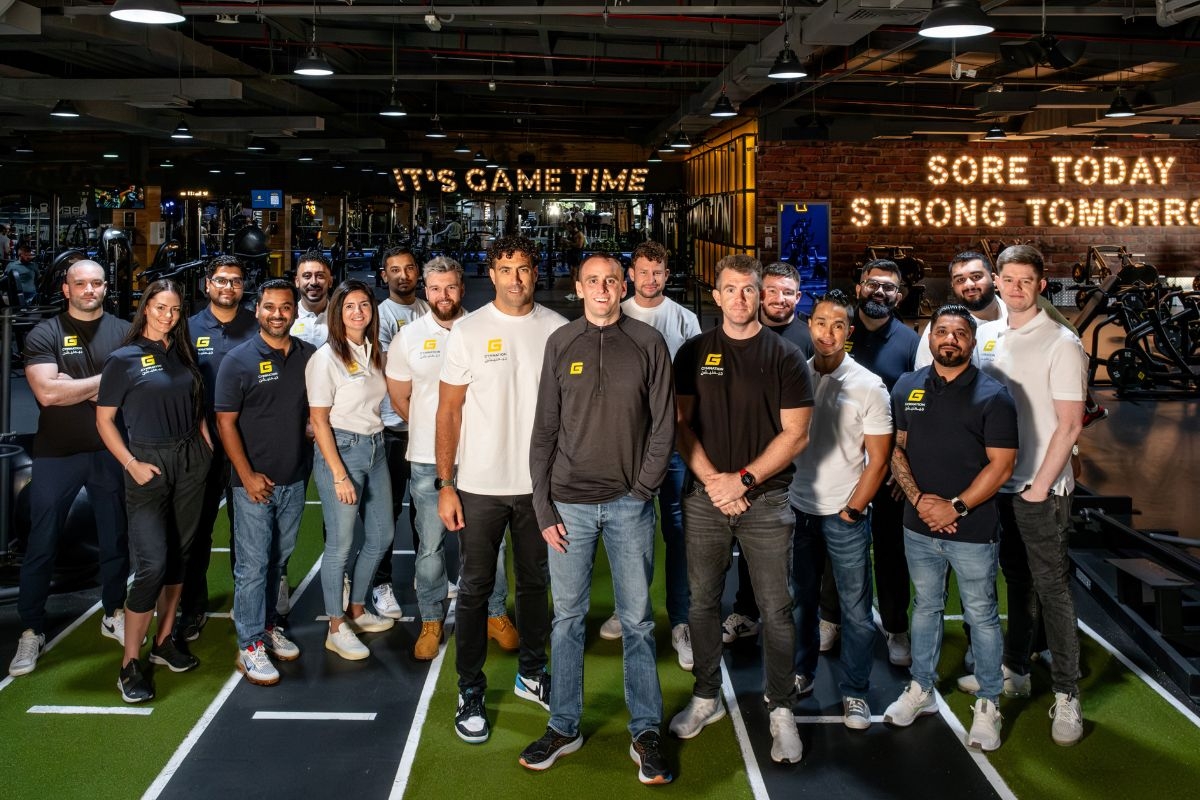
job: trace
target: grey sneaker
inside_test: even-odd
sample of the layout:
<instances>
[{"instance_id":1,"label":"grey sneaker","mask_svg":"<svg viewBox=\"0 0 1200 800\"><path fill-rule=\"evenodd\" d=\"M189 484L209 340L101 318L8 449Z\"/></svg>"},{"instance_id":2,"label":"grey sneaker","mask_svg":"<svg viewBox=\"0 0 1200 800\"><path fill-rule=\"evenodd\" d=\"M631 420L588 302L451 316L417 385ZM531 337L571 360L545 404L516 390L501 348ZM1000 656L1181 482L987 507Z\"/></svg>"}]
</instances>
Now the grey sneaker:
<instances>
[{"instance_id":1,"label":"grey sneaker","mask_svg":"<svg viewBox=\"0 0 1200 800\"><path fill-rule=\"evenodd\" d=\"M35 634L32 629L26 629L20 636L17 649L9 667L9 675L15 677L21 676L30 673L35 669L39 657L45 645L45 634Z\"/></svg>"},{"instance_id":2,"label":"grey sneaker","mask_svg":"<svg viewBox=\"0 0 1200 800\"><path fill-rule=\"evenodd\" d=\"M871 724L871 712L865 699L856 697L843 697L843 719L845 727L852 730L867 730Z\"/></svg>"},{"instance_id":3,"label":"grey sneaker","mask_svg":"<svg viewBox=\"0 0 1200 800\"><path fill-rule=\"evenodd\" d=\"M769 719L769 727L772 738L771 759L777 763L796 763L801 760L803 753L803 747L800 739L792 710L786 707L779 707L770 712Z\"/></svg>"},{"instance_id":4,"label":"grey sneaker","mask_svg":"<svg viewBox=\"0 0 1200 800\"><path fill-rule=\"evenodd\" d=\"M272 626L267 628L264 634L263 644L270 655L282 661L292 661L298 659L300 655L300 650L297 645L288 638L284 629L280 626Z\"/></svg>"},{"instance_id":5,"label":"grey sneaker","mask_svg":"<svg viewBox=\"0 0 1200 800\"><path fill-rule=\"evenodd\" d=\"M1002 718L997 706L986 698L979 698L973 706L973 720L966 739L966 746L971 747L976 747L986 752L994 751L1000 747L1002 741L1000 737Z\"/></svg>"},{"instance_id":6,"label":"grey sneaker","mask_svg":"<svg viewBox=\"0 0 1200 800\"><path fill-rule=\"evenodd\" d=\"M622 636L621 624L616 612L602 624L599 633L601 638L607 640L620 640Z\"/></svg>"},{"instance_id":7,"label":"grey sneaker","mask_svg":"<svg viewBox=\"0 0 1200 800\"><path fill-rule=\"evenodd\" d=\"M1018 675L1002 664L1003 686L1003 693L1005 697L1016 698L1029 697L1031 693L1031 675ZM976 694L981 690L977 677L973 674L961 676L955 683L960 691L970 694Z\"/></svg>"},{"instance_id":8,"label":"grey sneaker","mask_svg":"<svg viewBox=\"0 0 1200 800\"><path fill-rule=\"evenodd\" d=\"M1054 704L1050 710L1049 715L1053 721L1051 733L1053 741L1057 744L1064 746L1070 746L1076 744L1083 736L1083 720L1080 702L1077 695L1070 695L1056 691Z\"/></svg>"},{"instance_id":9,"label":"grey sneaker","mask_svg":"<svg viewBox=\"0 0 1200 800\"><path fill-rule=\"evenodd\" d=\"M889 661L893 666L909 667L912 663L911 647L909 633L885 633Z\"/></svg>"},{"instance_id":10,"label":"grey sneaker","mask_svg":"<svg viewBox=\"0 0 1200 800\"><path fill-rule=\"evenodd\" d=\"M674 625L671 631L671 640L673 649L677 652L677 659L680 667L686 671L692 671L694 664L694 659L689 626L686 622Z\"/></svg>"},{"instance_id":11,"label":"grey sneaker","mask_svg":"<svg viewBox=\"0 0 1200 800\"><path fill-rule=\"evenodd\" d=\"M760 628L759 621L735 612L727 616L722 625L722 639L725 644L731 644L739 638L752 637L757 636Z\"/></svg>"},{"instance_id":12,"label":"grey sneaker","mask_svg":"<svg viewBox=\"0 0 1200 800\"><path fill-rule=\"evenodd\" d=\"M908 727L919 716L937 713L937 702L932 689L924 691L916 680L911 680L905 690L896 701L889 705L885 712L884 719L885 724L901 727Z\"/></svg>"},{"instance_id":13,"label":"grey sneaker","mask_svg":"<svg viewBox=\"0 0 1200 800\"><path fill-rule=\"evenodd\" d=\"M692 696L687 706L672 719L669 728L670 732L680 739L689 739L698 735L703 728L725 717L726 711L719 697L709 699Z\"/></svg>"},{"instance_id":14,"label":"grey sneaker","mask_svg":"<svg viewBox=\"0 0 1200 800\"><path fill-rule=\"evenodd\" d=\"M280 577L276 605L276 612L281 616L286 616L290 610L290 589L287 575L283 573Z\"/></svg>"},{"instance_id":15,"label":"grey sneaker","mask_svg":"<svg viewBox=\"0 0 1200 800\"><path fill-rule=\"evenodd\" d=\"M823 620L819 620L819 636L820 638L819 651L823 653L831 651L836 644L840 636L840 625Z\"/></svg>"}]
</instances>

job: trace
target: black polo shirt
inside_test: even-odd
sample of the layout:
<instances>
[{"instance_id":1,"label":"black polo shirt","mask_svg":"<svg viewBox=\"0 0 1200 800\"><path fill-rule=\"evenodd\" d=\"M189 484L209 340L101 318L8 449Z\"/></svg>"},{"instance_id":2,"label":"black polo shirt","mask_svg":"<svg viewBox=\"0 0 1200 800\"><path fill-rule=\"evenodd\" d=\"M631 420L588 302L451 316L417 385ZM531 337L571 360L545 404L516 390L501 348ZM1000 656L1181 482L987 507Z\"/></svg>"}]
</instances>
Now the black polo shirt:
<instances>
[{"instance_id":1,"label":"black polo shirt","mask_svg":"<svg viewBox=\"0 0 1200 800\"><path fill-rule=\"evenodd\" d=\"M108 356L122 345L130 326L128 322L106 313L96 320L80 320L63 313L38 324L26 337L24 356L27 365L55 364L59 372L76 379L85 379L99 375ZM90 400L67 406L39 406L40 411L37 431L32 450L32 457L60 457L104 450L95 422L95 403Z\"/></svg>"},{"instance_id":2,"label":"black polo shirt","mask_svg":"<svg viewBox=\"0 0 1200 800\"><path fill-rule=\"evenodd\" d=\"M913 477L920 491L934 493L949 500L965 491L988 463L986 448L1018 448L1017 412L1014 401L1003 384L970 365L954 381L947 383L929 366L903 376L891 392L896 431L907 431L906 453ZM975 543L991 542L997 540L999 519L994 497L972 509L967 516L959 519L955 534L932 533L906 499L904 513L904 527L938 538Z\"/></svg>"},{"instance_id":3,"label":"black polo shirt","mask_svg":"<svg viewBox=\"0 0 1200 800\"><path fill-rule=\"evenodd\" d=\"M198 357L198 362L204 385L205 410L211 427L215 421L213 413L216 379L222 361L232 349L256 336L259 327L255 315L244 307L238 306L234 319L227 323L222 323L212 314L211 306L207 306L188 319L189 332Z\"/></svg>"},{"instance_id":4,"label":"black polo shirt","mask_svg":"<svg viewBox=\"0 0 1200 800\"><path fill-rule=\"evenodd\" d=\"M200 395L198 379L181 357L181 348L190 345L179 341L165 349L161 343L140 337L131 344L121 347L110 355L103 368L98 400L100 406L121 408L129 439L134 442L175 442L184 440L197 430L199 417L195 402Z\"/></svg>"},{"instance_id":5,"label":"black polo shirt","mask_svg":"<svg viewBox=\"0 0 1200 800\"><path fill-rule=\"evenodd\" d=\"M269 347L260 334L226 353L217 376L215 392L215 412L238 412L237 427L253 470L266 475L277 484L284 485L304 480L311 469L312 447L305 433L309 413L305 380L305 366L316 348L302 340L292 336L288 353ZM232 470L233 486L242 485L236 470Z\"/></svg>"},{"instance_id":6,"label":"black polo shirt","mask_svg":"<svg viewBox=\"0 0 1200 800\"><path fill-rule=\"evenodd\" d=\"M799 348L782 337L764 330L747 340L730 339L719 326L686 341L677 352L674 364L676 395L694 397L692 418L688 421L713 465L721 472L737 472L761 454L782 429L780 410L813 406L812 385L806 361ZM795 466L790 462L783 470L773 476L758 476L761 490L788 487Z\"/></svg>"},{"instance_id":7,"label":"black polo shirt","mask_svg":"<svg viewBox=\"0 0 1200 800\"><path fill-rule=\"evenodd\" d=\"M779 326L763 325L768 329L797 345L803 353L806 359L811 359L815 353L807 321L796 315L787 325Z\"/></svg>"},{"instance_id":8,"label":"black polo shirt","mask_svg":"<svg viewBox=\"0 0 1200 800\"><path fill-rule=\"evenodd\" d=\"M893 315L888 322L875 331L869 330L863 322L860 315L856 315L853 329L846 341L845 350L860 364L881 378L890 392L901 375L914 369L916 354L921 341L920 336L912 329L905 325Z\"/></svg>"}]
</instances>

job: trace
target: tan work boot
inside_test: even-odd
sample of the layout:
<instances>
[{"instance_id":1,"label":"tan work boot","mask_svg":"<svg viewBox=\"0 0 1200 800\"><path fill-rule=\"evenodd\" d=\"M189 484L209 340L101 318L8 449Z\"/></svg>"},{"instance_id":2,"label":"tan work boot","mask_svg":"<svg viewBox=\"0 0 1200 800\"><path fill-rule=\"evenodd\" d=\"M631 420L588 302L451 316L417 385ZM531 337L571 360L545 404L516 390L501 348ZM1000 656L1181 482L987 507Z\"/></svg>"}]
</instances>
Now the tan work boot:
<instances>
[{"instance_id":1,"label":"tan work boot","mask_svg":"<svg viewBox=\"0 0 1200 800\"><path fill-rule=\"evenodd\" d=\"M414 646L413 655L416 660L425 661L431 661L437 656L443 635L443 623L439 621L423 621L421 632Z\"/></svg>"},{"instance_id":2,"label":"tan work boot","mask_svg":"<svg viewBox=\"0 0 1200 800\"><path fill-rule=\"evenodd\" d=\"M519 649L519 639L518 632L507 614L489 617L487 625L488 638L496 641L503 650L514 652Z\"/></svg>"}]
</instances>

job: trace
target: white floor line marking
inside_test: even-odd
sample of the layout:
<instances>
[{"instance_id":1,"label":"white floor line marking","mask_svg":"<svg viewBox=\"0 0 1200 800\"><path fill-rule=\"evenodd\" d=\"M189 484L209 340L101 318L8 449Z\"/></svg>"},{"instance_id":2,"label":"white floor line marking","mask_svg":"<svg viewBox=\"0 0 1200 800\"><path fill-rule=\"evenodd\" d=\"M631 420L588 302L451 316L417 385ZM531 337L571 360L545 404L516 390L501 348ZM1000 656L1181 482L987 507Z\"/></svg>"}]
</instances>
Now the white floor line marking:
<instances>
[{"instance_id":1,"label":"white floor line marking","mask_svg":"<svg viewBox=\"0 0 1200 800\"><path fill-rule=\"evenodd\" d=\"M217 547L213 546L210 551L212 553L228 553L232 550L228 547Z\"/></svg>"},{"instance_id":2,"label":"white floor line marking","mask_svg":"<svg viewBox=\"0 0 1200 800\"><path fill-rule=\"evenodd\" d=\"M798 714L794 714L794 718L797 724L844 724L845 717L838 715L825 715L807 716ZM870 718L872 723L883 723L883 715L874 715Z\"/></svg>"},{"instance_id":3,"label":"white floor line marking","mask_svg":"<svg viewBox=\"0 0 1200 800\"><path fill-rule=\"evenodd\" d=\"M413 616L404 616L395 620L398 622L413 622L416 618ZM327 622L330 620L330 616L322 614L315 617L315 620L319 622Z\"/></svg>"},{"instance_id":4,"label":"white floor line marking","mask_svg":"<svg viewBox=\"0 0 1200 800\"><path fill-rule=\"evenodd\" d=\"M221 619L228 619L232 618L231 612L206 612L206 616L210 619L218 618Z\"/></svg>"},{"instance_id":5,"label":"white floor line marking","mask_svg":"<svg viewBox=\"0 0 1200 800\"><path fill-rule=\"evenodd\" d=\"M180 767L234 690L243 679L241 674L235 670L224 685L150 786L142 796L143 800L157 800L175 773ZM321 558L319 557L291 597L295 598L302 594L318 573L321 565Z\"/></svg>"},{"instance_id":6,"label":"white floor line marking","mask_svg":"<svg viewBox=\"0 0 1200 800\"><path fill-rule=\"evenodd\" d=\"M1103 647L1127 668L1136 675L1154 691L1192 723L1200 728L1200 718L1167 690L1158 682L1117 649L1096 631L1082 621L1078 621L1078 628Z\"/></svg>"},{"instance_id":7,"label":"white floor line marking","mask_svg":"<svg viewBox=\"0 0 1200 800\"><path fill-rule=\"evenodd\" d=\"M394 555L415 555L415 550L393 550L392 553Z\"/></svg>"},{"instance_id":8,"label":"white floor line marking","mask_svg":"<svg viewBox=\"0 0 1200 800\"><path fill-rule=\"evenodd\" d=\"M388 800L401 800L405 792L424 726L428 716L428 710L447 650L447 645L453 632L456 606L456 601L451 601L449 608L446 624L444 628L446 641L439 648L438 654L431 663L415 709L413 718Z\"/></svg>"},{"instance_id":9,"label":"white floor line marking","mask_svg":"<svg viewBox=\"0 0 1200 800\"><path fill-rule=\"evenodd\" d=\"M67 636L79 627L98 610L102 608L102 601L98 601L44 646L42 653L43 656L60 642ZM15 680L11 675L6 675L3 680L0 680L0 692Z\"/></svg>"},{"instance_id":10,"label":"white floor line marking","mask_svg":"<svg viewBox=\"0 0 1200 800\"><path fill-rule=\"evenodd\" d=\"M965 617L961 613L956 615L944 615L944 621L950 622L951 621L964 621ZM1007 614L1000 614L999 617L1000 620L1007 620L1008 618Z\"/></svg>"},{"instance_id":11,"label":"white floor line marking","mask_svg":"<svg viewBox=\"0 0 1200 800\"><path fill-rule=\"evenodd\" d=\"M306 500L304 505L321 505L320 500Z\"/></svg>"},{"instance_id":12,"label":"white floor line marking","mask_svg":"<svg viewBox=\"0 0 1200 800\"><path fill-rule=\"evenodd\" d=\"M722 688L728 712L732 720L738 745L741 751L746 770L746 775L755 800L771 800L769 795L742 717L735 692L723 658L720 662L722 678Z\"/></svg>"},{"instance_id":13,"label":"white floor line marking","mask_svg":"<svg viewBox=\"0 0 1200 800\"><path fill-rule=\"evenodd\" d=\"M378 715L374 712L297 712L275 711L256 711L252 716L252 720L282 720L305 721L374 721Z\"/></svg>"},{"instance_id":14,"label":"white floor line marking","mask_svg":"<svg viewBox=\"0 0 1200 800\"><path fill-rule=\"evenodd\" d=\"M28 708L28 714L85 715L119 715L148 716L153 712L153 708L147 707L136 707L124 706L118 707L82 706L35 705Z\"/></svg>"}]
</instances>

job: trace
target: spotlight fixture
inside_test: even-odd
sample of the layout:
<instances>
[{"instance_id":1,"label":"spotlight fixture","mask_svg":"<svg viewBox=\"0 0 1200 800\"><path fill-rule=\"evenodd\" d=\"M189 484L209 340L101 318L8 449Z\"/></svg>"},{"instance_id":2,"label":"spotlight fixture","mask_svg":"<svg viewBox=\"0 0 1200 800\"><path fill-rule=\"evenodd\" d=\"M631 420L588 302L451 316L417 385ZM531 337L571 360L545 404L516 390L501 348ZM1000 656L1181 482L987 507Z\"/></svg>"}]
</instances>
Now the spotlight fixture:
<instances>
[{"instance_id":1,"label":"spotlight fixture","mask_svg":"<svg viewBox=\"0 0 1200 800\"><path fill-rule=\"evenodd\" d=\"M236 176L243 176L247 173L246 172L245 170L235 170L233 174Z\"/></svg>"},{"instance_id":2,"label":"spotlight fixture","mask_svg":"<svg viewBox=\"0 0 1200 800\"><path fill-rule=\"evenodd\" d=\"M1094 150L1105 150L1109 149L1108 141L1104 136L1097 135L1092 138L1091 149Z\"/></svg>"},{"instance_id":3,"label":"spotlight fixture","mask_svg":"<svg viewBox=\"0 0 1200 800\"><path fill-rule=\"evenodd\" d=\"M688 137L681 127L669 146L674 150L690 150L692 145Z\"/></svg>"},{"instance_id":4,"label":"spotlight fixture","mask_svg":"<svg viewBox=\"0 0 1200 800\"><path fill-rule=\"evenodd\" d=\"M981 9L977 0L941 0L926 17L919 30L919 35L931 38L967 38L992 33L995 29Z\"/></svg>"},{"instance_id":5,"label":"spotlight fixture","mask_svg":"<svg viewBox=\"0 0 1200 800\"><path fill-rule=\"evenodd\" d=\"M172 162L170 158L166 158L158 165L162 168L167 169L172 168L176 165Z\"/></svg>"},{"instance_id":6,"label":"spotlight fixture","mask_svg":"<svg viewBox=\"0 0 1200 800\"><path fill-rule=\"evenodd\" d=\"M674 149L672 146L670 137L668 135L657 148L657 152L662 153L673 153Z\"/></svg>"},{"instance_id":7,"label":"spotlight fixture","mask_svg":"<svg viewBox=\"0 0 1200 800\"><path fill-rule=\"evenodd\" d=\"M51 116L63 118L78 118L80 114L74 105L72 101L65 99L61 99L55 105L50 113Z\"/></svg>"},{"instance_id":8,"label":"spotlight fixture","mask_svg":"<svg viewBox=\"0 0 1200 800\"><path fill-rule=\"evenodd\" d=\"M265 152L267 149L267 143L262 138L256 137L252 137L245 148L249 151L258 152Z\"/></svg>"},{"instance_id":9,"label":"spotlight fixture","mask_svg":"<svg viewBox=\"0 0 1200 800\"><path fill-rule=\"evenodd\" d=\"M647 160L649 164L650 163L662 163L663 159L657 150L652 149Z\"/></svg>"},{"instance_id":10,"label":"spotlight fixture","mask_svg":"<svg viewBox=\"0 0 1200 800\"><path fill-rule=\"evenodd\" d=\"M384 169L380 169L376 170L376 175L382 175L386 176L386 175L390 174L388 170Z\"/></svg>"},{"instance_id":11,"label":"spotlight fixture","mask_svg":"<svg viewBox=\"0 0 1200 800\"><path fill-rule=\"evenodd\" d=\"M485 167L489 169L494 169L499 168L500 165L497 163L497 159L493 158L488 158L486 162Z\"/></svg>"},{"instance_id":12,"label":"spotlight fixture","mask_svg":"<svg viewBox=\"0 0 1200 800\"><path fill-rule=\"evenodd\" d=\"M174 0L117 0L110 11L110 16L122 21L146 24L172 24L184 21L185 18L178 3Z\"/></svg>"},{"instance_id":13,"label":"spotlight fixture","mask_svg":"<svg viewBox=\"0 0 1200 800\"><path fill-rule=\"evenodd\" d=\"M710 113L710 116L720 118L735 117L737 114L723 87L721 94Z\"/></svg>"},{"instance_id":14,"label":"spotlight fixture","mask_svg":"<svg viewBox=\"0 0 1200 800\"><path fill-rule=\"evenodd\" d=\"M470 154L471 152L469 148L465 143L464 138L460 136L458 142L455 147L453 152L460 154Z\"/></svg>"},{"instance_id":15,"label":"spotlight fixture","mask_svg":"<svg viewBox=\"0 0 1200 800\"><path fill-rule=\"evenodd\" d=\"M171 134L171 138L179 140L189 140L194 138L186 121L182 118L174 130Z\"/></svg>"},{"instance_id":16,"label":"spotlight fixture","mask_svg":"<svg viewBox=\"0 0 1200 800\"><path fill-rule=\"evenodd\" d=\"M391 89L389 100L386 106L380 110L379 115L389 117L403 117L408 114L401 103L397 101L395 91L395 84L393 83Z\"/></svg>"},{"instance_id":17,"label":"spotlight fixture","mask_svg":"<svg viewBox=\"0 0 1200 800\"><path fill-rule=\"evenodd\" d=\"M298 61L293 74L315 77L322 77L332 75L334 71L319 49L314 43L308 50L305 56Z\"/></svg>"},{"instance_id":18,"label":"spotlight fixture","mask_svg":"<svg viewBox=\"0 0 1200 800\"><path fill-rule=\"evenodd\" d=\"M473 159L474 162L481 163L486 163L488 159L487 159L482 150L480 150L475 152Z\"/></svg>"},{"instance_id":19,"label":"spotlight fixture","mask_svg":"<svg viewBox=\"0 0 1200 800\"><path fill-rule=\"evenodd\" d=\"M800 62L795 53L791 48L789 36L786 32L783 48L777 56L772 67L767 74L768 78L780 80L789 80L802 78L808 75L803 69Z\"/></svg>"},{"instance_id":20,"label":"spotlight fixture","mask_svg":"<svg viewBox=\"0 0 1200 800\"><path fill-rule=\"evenodd\" d=\"M1003 93L1005 90L1005 86L1002 80L996 79L989 87L987 91L989 93Z\"/></svg>"},{"instance_id":21,"label":"spotlight fixture","mask_svg":"<svg viewBox=\"0 0 1200 800\"><path fill-rule=\"evenodd\" d=\"M299 153L298 157L298 161L305 162L310 162L314 160L315 156L314 152L310 150L304 150Z\"/></svg>"},{"instance_id":22,"label":"spotlight fixture","mask_svg":"<svg viewBox=\"0 0 1200 800\"><path fill-rule=\"evenodd\" d=\"M34 150L27 135L22 135L18 143L13 148L13 153L24 154L33 154Z\"/></svg>"},{"instance_id":23,"label":"spotlight fixture","mask_svg":"<svg viewBox=\"0 0 1200 800\"><path fill-rule=\"evenodd\" d=\"M1006 139L1006 134L1003 128L998 124L993 124L988 130L983 138L986 141L1000 141Z\"/></svg>"},{"instance_id":24,"label":"spotlight fixture","mask_svg":"<svg viewBox=\"0 0 1200 800\"><path fill-rule=\"evenodd\" d=\"M488 87L489 91L495 92L497 85L495 80L491 79L488 83Z\"/></svg>"},{"instance_id":25,"label":"spotlight fixture","mask_svg":"<svg viewBox=\"0 0 1200 800\"><path fill-rule=\"evenodd\" d=\"M366 173L371 172L375 172L375 168L374 165L365 165L359 169L360 171Z\"/></svg>"},{"instance_id":26,"label":"spotlight fixture","mask_svg":"<svg viewBox=\"0 0 1200 800\"><path fill-rule=\"evenodd\" d=\"M222 172L221 168L213 166L207 171L211 174L219 174Z\"/></svg>"},{"instance_id":27,"label":"spotlight fixture","mask_svg":"<svg viewBox=\"0 0 1200 800\"><path fill-rule=\"evenodd\" d=\"M429 13L424 15L424 22L429 30L432 32L439 32L442 28L442 20L438 17L436 13Z\"/></svg>"},{"instance_id":28,"label":"spotlight fixture","mask_svg":"<svg viewBox=\"0 0 1200 800\"><path fill-rule=\"evenodd\" d=\"M424 135L428 138L437 139L442 139L447 138L447 134L441 123L439 115L435 113L431 120L431 125Z\"/></svg>"},{"instance_id":29,"label":"spotlight fixture","mask_svg":"<svg viewBox=\"0 0 1200 800\"><path fill-rule=\"evenodd\" d=\"M1118 86L1114 98L1104 116L1108 118L1126 118L1135 116L1136 112L1125 97L1122 89Z\"/></svg>"},{"instance_id":30,"label":"spotlight fixture","mask_svg":"<svg viewBox=\"0 0 1200 800\"><path fill-rule=\"evenodd\" d=\"M345 163L339 160L332 165L332 169L339 170L345 170L346 168Z\"/></svg>"}]
</instances>

